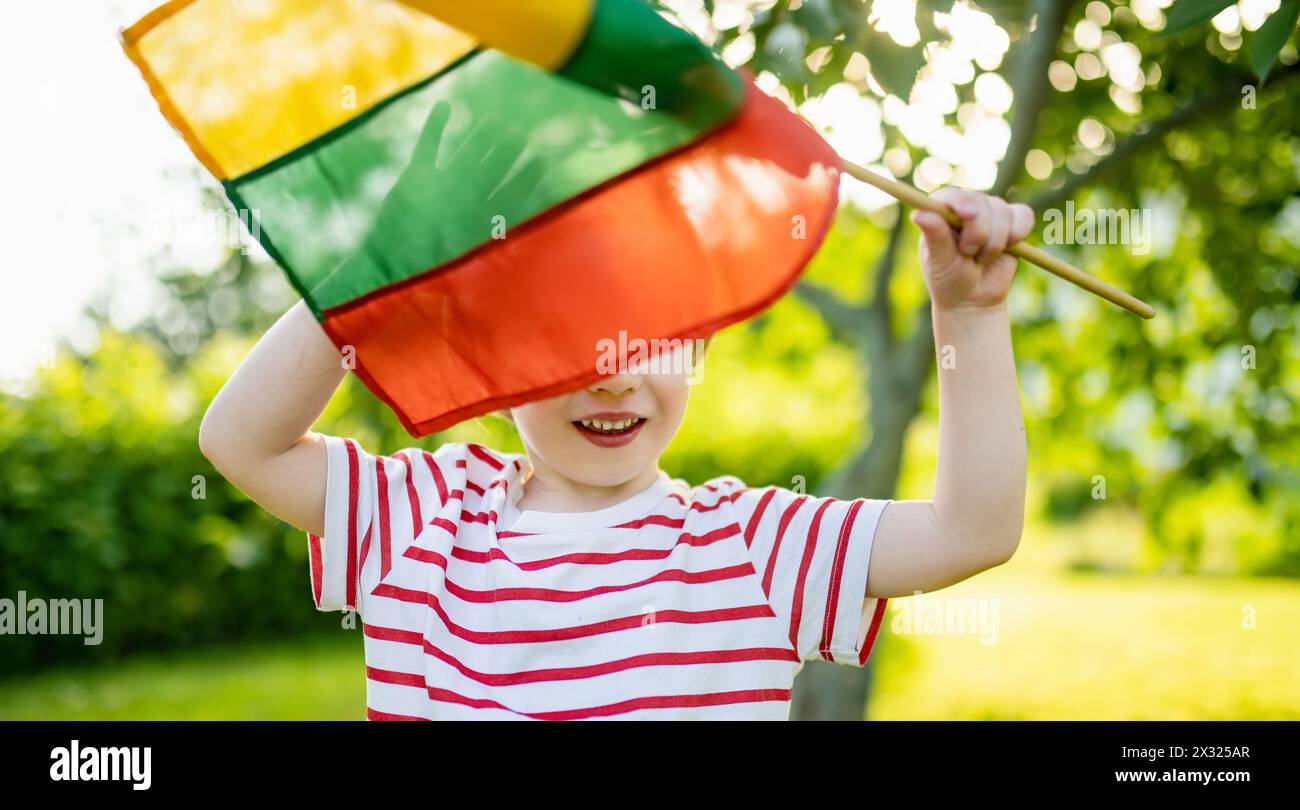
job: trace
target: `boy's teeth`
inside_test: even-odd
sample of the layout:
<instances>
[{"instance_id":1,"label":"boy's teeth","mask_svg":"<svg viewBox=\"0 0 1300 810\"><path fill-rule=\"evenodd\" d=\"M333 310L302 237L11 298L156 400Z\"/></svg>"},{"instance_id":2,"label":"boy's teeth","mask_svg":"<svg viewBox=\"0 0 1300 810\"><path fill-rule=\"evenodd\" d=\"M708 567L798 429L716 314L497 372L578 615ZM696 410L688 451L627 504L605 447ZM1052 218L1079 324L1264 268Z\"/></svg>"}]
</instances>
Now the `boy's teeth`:
<instances>
[{"instance_id":1,"label":"boy's teeth","mask_svg":"<svg viewBox=\"0 0 1300 810\"><path fill-rule=\"evenodd\" d=\"M583 426L592 429L608 432L620 432L635 425L642 419L637 418L618 420L583 419L579 421Z\"/></svg>"}]
</instances>

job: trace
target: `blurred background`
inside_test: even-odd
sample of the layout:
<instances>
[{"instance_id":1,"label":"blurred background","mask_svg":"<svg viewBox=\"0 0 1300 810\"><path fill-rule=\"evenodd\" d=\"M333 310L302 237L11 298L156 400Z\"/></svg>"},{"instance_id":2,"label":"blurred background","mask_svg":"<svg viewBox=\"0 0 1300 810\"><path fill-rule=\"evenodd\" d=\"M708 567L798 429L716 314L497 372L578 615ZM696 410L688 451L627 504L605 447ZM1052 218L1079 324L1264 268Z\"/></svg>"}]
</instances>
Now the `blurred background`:
<instances>
[{"instance_id":1,"label":"blurred background","mask_svg":"<svg viewBox=\"0 0 1300 810\"><path fill-rule=\"evenodd\" d=\"M1147 323L1023 264L1010 300L1030 449L1030 510L1020 552L1009 564L949 590L891 602L884 634L866 671L810 663L797 680L795 716L885 719L1300 719L1300 212L1296 0L1091 0L789 0L766 2L680 0L663 9L808 117L844 156L930 191L946 183L990 191L1049 211L1138 210L1150 215L1145 244L1046 244L1051 251L1152 303L1160 314ZM258 336L296 297L165 122L116 42L116 32L155 3L54 1L13 7L0 34L0 81L11 115L0 135L5 286L0 315L0 598L103 598L103 643L87 647L80 636L0 635L0 719L359 719L364 716L363 643L352 621L312 609L304 535L268 516L220 477L199 453L195 438L204 407ZM924 498L931 494L937 433L933 344L915 250L917 233L889 198L846 179L840 219L794 295L715 340L685 425L663 467L694 483L722 473L829 495ZM469 439L512 452L521 448L508 423L482 418L417 443L358 382L347 381L317 429L355 437L374 453Z\"/></svg>"}]
</instances>

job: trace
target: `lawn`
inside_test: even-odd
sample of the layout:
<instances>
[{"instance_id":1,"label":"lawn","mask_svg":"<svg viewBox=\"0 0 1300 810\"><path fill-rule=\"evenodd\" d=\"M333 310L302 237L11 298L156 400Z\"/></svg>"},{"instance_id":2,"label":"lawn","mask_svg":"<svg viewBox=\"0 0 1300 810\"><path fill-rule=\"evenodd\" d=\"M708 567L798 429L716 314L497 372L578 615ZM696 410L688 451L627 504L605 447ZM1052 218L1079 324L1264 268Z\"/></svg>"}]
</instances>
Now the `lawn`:
<instances>
[{"instance_id":1,"label":"lawn","mask_svg":"<svg viewBox=\"0 0 1300 810\"><path fill-rule=\"evenodd\" d=\"M1300 583L1284 580L1096 575L1047 571L1011 565L920 600L894 599L886 619L890 626L877 651L877 681L868 715L874 719L1165 719L1300 718ZM96 669L68 669L0 682L0 719L361 719L364 711L361 641L354 633L334 639L250 645L141 657L121 665ZM946 610L983 605L987 624L961 627L940 622Z\"/></svg>"},{"instance_id":2,"label":"lawn","mask_svg":"<svg viewBox=\"0 0 1300 810\"><path fill-rule=\"evenodd\" d=\"M882 640L875 693L867 715L873 719L1300 719L1300 584L1292 580L1131 576L1058 573L1026 577L1012 571L995 570L958 586L920 598L931 605L908 612L905 599L892 604L886 619L899 630L909 617L942 615L944 606L962 607L960 600L985 600L987 618L997 615L996 633L891 633Z\"/></svg>"},{"instance_id":3,"label":"lawn","mask_svg":"<svg viewBox=\"0 0 1300 810\"><path fill-rule=\"evenodd\" d=\"M0 682L0 719L46 719L141 720L172 719L233 720L364 719L364 691L362 641L356 632L340 638L217 648L155 656L143 656L114 667L57 670L31 677Z\"/></svg>"}]
</instances>

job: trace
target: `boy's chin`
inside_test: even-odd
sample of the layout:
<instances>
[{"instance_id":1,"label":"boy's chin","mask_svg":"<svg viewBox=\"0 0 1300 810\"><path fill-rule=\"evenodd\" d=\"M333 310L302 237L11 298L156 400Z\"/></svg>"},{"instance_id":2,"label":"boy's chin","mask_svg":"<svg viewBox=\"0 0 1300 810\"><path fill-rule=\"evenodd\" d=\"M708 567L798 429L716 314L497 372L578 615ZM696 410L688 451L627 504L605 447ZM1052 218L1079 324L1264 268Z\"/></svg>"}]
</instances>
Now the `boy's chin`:
<instances>
[{"instance_id":1,"label":"boy's chin","mask_svg":"<svg viewBox=\"0 0 1300 810\"><path fill-rule=\"evenodd\" d=\"M641 448L592 448L583 448L581 462L575 463L565 474L569 479L587 486L610 488L624 485L646 474L649 469L657 467L657 457L648 454Z\"/></svg>"}]
</instances>

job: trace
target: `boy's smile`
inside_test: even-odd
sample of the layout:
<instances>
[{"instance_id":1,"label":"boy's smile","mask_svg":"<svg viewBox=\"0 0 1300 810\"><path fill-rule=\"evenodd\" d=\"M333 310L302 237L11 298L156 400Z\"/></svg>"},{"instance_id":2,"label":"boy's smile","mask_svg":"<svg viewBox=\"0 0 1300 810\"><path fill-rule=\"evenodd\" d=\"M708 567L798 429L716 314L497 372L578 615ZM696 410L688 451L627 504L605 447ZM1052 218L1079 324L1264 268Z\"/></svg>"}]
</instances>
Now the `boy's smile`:
<instances>
[{"instance_id":1,"label":"boy's smile","mask_svg":"<svg viewBox=\"0 0 1300 810\"><path fill-rule=\"evenodd\" d=\"M646 424L647 419L631 412L623 411L601 411L584 417L571 423L582 436L597 446L608 448L624 446L631 443Z\"/></svg>"},{"instance_id":2,"label":"boy's smile","mask_svg":"<svg viewBox=\"0 0 1300 810\"><path fill-rule=\"evenodd\" d=\"M528 480L520 507L537 511L592 511L641 491L659 476L658 461L682 422L691 390L687 373L651 373L638 371L605 375L583 389L510 409L535 473Z\"/></svg>"}]
</instances>

